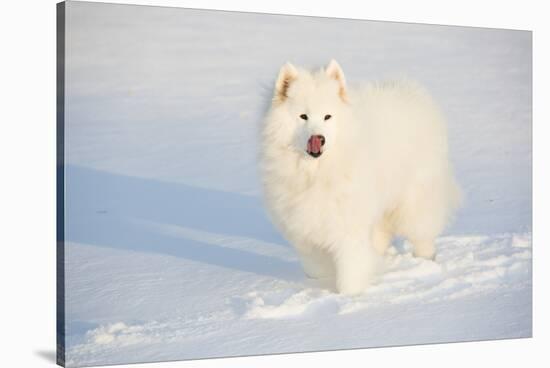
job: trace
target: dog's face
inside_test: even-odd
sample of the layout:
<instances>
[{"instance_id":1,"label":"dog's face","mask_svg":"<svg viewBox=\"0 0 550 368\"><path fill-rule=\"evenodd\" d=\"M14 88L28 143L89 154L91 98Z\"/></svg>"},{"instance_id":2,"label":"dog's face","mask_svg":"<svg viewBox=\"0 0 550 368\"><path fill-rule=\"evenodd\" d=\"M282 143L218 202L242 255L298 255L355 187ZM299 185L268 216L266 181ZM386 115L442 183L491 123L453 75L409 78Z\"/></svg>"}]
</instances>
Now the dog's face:
<instances>
[{"instance_id":1,"label":"dog's face","mask_svg":"<svg viewBox=\"0 0 550 368\"><path fill-rule=\"evenodd\" d=\"M292 149L298 152L308 159L317 159L337 144L337 132L345 117L348 108L344 75L340 67L335 61L331 61L327 67L313 73L302 69L298 69L287 63L282 67L276 82L273 105L284 117L282 125L276 133Z\"/></svg>"}]
</instances>

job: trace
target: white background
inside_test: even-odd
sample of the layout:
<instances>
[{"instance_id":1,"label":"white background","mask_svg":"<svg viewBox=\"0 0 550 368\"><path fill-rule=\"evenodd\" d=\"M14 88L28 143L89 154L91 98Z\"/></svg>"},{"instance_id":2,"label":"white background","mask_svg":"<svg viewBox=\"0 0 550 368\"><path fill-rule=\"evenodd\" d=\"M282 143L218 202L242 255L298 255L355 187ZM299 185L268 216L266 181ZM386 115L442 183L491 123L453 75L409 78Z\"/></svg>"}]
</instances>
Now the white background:
<instances>
[{"instance_id":1,"label":"white background","mask_svg":"<svg viewBox=\"0 0 550 368\"><path fill-rule=\"evenodd\" d=\"M53 365L55 345L55 1L6 2L0 10L0 64L1 101L0 106L0 156L2 183L0 190L2 263L1 267L1 346L3 366L43 367ZM533 30L534 60L534 238L534 338L523 340L358 350L339 352L209 360L143 365L149 367L231 367L333 365L367 366L407 364L433 366L543 366L548 363L544 349L548 344L548 319L544 312L550 310L543 280L548 280L548 271L543 262L549 258L545 244L549 241L547 220L549 197L543 190L549 187L548 176L544 170L547 153L548 92L544 86L548 85L549 45L547 12L533 1L507 3L503 1L463 1L459 2L423 1L388 1L365 4L342 1L323 4L312 1L284 1L258 2L233 0L229 5L221 1L182 1L113 1L129 3L323 16L523 29Z\"/></svg>"}]
</instances>

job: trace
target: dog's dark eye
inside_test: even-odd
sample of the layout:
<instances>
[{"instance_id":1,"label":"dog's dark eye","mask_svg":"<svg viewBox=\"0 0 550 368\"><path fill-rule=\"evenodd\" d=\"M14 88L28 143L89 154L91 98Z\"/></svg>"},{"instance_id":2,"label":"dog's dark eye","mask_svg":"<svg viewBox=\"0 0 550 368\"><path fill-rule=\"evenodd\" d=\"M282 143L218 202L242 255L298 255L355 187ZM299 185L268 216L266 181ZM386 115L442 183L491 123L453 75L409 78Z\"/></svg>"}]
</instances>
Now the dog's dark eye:
<instances>
[{"instance_id":1,"label":"dog's dark eye","mask_svg":"<svg viewBox=\"0 0 550 368\"><path fill-rule=\"evenodd\" d=\"M308 116L306 114L302 114L301 116L300 114L300 118L307 121L308 120Z\"/></svg>"},{"instance_id":2,"label":"dog's dark eye","mask_svg":"<svg viewBox=\"0 0 550 368\"><path fill-rule=\"evenodd\" d=\"M324 119L325 121L328 120L332 117L330 114L326 114L328 115L325 115Z\"/></svg>"}]
</instances>

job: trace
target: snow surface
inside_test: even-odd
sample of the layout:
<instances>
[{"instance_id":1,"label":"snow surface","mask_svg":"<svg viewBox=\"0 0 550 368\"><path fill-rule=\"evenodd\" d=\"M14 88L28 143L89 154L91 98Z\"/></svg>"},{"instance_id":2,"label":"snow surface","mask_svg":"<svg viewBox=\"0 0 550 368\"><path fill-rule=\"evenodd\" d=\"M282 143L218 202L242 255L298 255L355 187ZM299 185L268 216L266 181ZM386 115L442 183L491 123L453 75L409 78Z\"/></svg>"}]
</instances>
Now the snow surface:
<instances>
[{"instance_id":1,"label":"snow surface","mask_svg":"<svg viewBox=\"0 0 550 368\"><path fill-rule=\"evenodd\" d=\"M66 304L67 364L74 366L428 343L524 337L532 335L531 234L531 36L529 32L266 15L70 2L67 9L66 108ZM259 128L279 66L288 60L306 66L321 66L333 57L340 62L350 83L403 75L414 78L430 89L448 117L451 153L467 201L453 224L439 240L436 262L412 258L410 244L399 239L386 261L386 271L363 296L347 297L335 294L329 281L306 279L294 252L269 223L263 208L256 166Z\"/></svg>"}]
</instances>

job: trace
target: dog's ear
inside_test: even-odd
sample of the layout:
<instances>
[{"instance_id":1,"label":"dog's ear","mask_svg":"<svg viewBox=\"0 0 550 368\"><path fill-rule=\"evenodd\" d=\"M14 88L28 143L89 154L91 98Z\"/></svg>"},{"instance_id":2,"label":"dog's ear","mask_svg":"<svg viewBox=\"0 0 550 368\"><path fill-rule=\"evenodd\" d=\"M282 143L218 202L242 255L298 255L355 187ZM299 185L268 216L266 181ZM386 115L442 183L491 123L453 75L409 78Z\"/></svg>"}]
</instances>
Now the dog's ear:
<instances>
[{"instance_id":1,"label":"dog's ear","mask_svg":"<svg viewBox=\"0 0 550 368\"><path fill-rule=\"evenodd\" d=\"M333 59L329 63L325 70L328 77L333 79L337 81L339 86L339 95L343 101L347 102L347 90L345 78L344 74L339 64Z\"/></svg>"},{"instance_id":2,"label":"dog's ear","mask_svg":"<svg viewBox=\"0 0 550 368\"><path fill-rule=\"evenodd\" d=\"M275 86L274 101L282 102L288 97L287 93L291 83L296 79L298 75L298 71L292 64L287 62L286 64L281 67Z\"/></svg>"}]
</instances>

